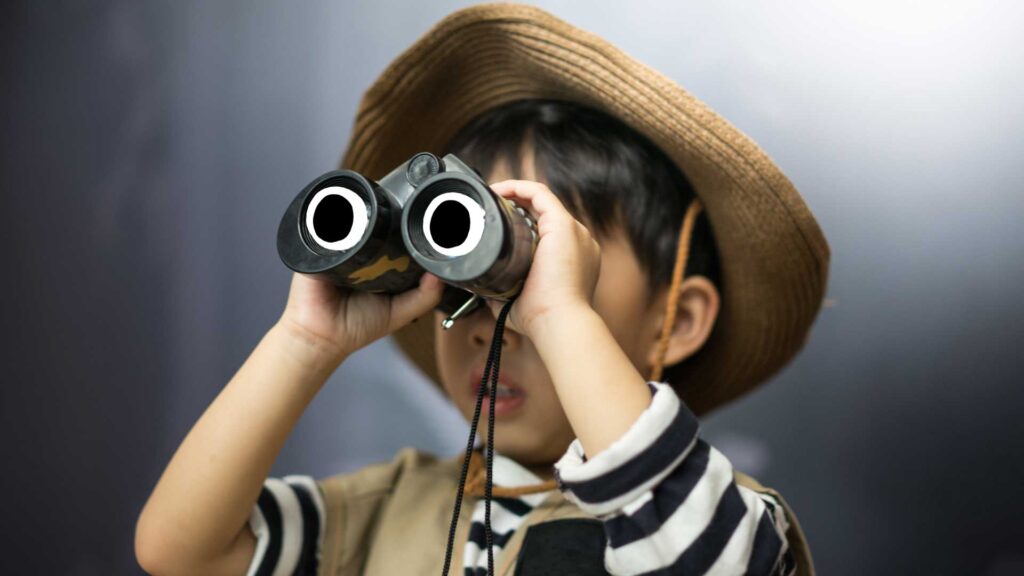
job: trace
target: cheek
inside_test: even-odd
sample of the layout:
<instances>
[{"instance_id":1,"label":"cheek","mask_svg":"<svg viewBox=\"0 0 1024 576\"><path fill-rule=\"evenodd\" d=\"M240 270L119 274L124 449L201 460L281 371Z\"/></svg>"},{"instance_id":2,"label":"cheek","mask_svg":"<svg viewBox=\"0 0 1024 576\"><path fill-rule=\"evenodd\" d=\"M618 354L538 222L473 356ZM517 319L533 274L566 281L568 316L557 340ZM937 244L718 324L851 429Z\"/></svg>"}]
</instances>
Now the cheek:
<instances>
[{"instance_id":1,"label":"cheek","mask_svg":"<svg viewBox=\"0 0 1024 576\"><path fill-rule=\"evenodd\" d=\"M470 362L474 356L470 343L469 327L467 322L460 323L456 322L454 326L448 330L444 330L440 324L447 315L434 311L434 323L435 360L442 386L450 398L463 397L467 385L465 381L472 367Z\"/></svg>"},{"instance_id":2,"label":"cheek","mask_svg":"<svg viewBox=\"0 0 1024 576\"><path fill-rule=\"evenodd\" d=\"M601 281L595 289L594 309L601 316L605 323L621 345L624 339L625 333L635 321L624 304L630 296L629 292L619 283L612 281Z\"/></svg>"},{"instance_id":3,"label":"cheek","mask_svg":"<svg viewBox=\"0 0 1024 576\"><path fill-rule=\"evenodd\" d=\"M442 329L439 324L444 317L440 312L434 311L434 327L435 357L441 384L450 397L452 394L451 384L454 380L456 367L453 360L457 351L452 349L454 343L451 333Z\"/></svg>"},{"instance_id":4,"label":"cheek","mask_svg":"<svg viewBox=\"0 0 1024 576\"><path fill-rule=\"evenodd\" d=\"M594 309L602 318L619 345L636 366L649 336L644 330L644 319L642 311L634 305L642 299L642 295L636 293L636 285L609 277L600 279L595 289Z\"/></svg>"}]
</instances>

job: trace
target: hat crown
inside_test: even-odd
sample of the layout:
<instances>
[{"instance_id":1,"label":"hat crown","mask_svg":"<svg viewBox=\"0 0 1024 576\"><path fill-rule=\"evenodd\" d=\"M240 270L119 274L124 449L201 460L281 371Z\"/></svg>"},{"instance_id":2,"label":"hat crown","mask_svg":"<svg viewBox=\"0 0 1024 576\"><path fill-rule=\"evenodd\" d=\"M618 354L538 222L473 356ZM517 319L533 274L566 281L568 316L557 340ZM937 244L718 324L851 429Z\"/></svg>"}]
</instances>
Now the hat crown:
<instances>
[{"instance_id":1,"label":"hat crown","mask_svg":"<svg viewBox=\"0 0 1024 576\"><path fill-rule=\"evenodd\" d=\"M826 287L830 256L829 246L811 211L788 178L751 139L674 82L594 34L575 27L537 7L520 4L482 4L457 11L440 20L389 65L362 97L342 165L376 178L416 152L426 150L438 154L460 127L485 110L524 98L565 99L593 107L617 117L658 145L690 180L713 229L721 261L721 307L710 338L694 356L665 370L665 376L696 415L703 415L753 390L786 365L803 345L821 306ZM434 350L434 330L430 321L414 323L393 334L400 348L435 384L440 385Z\"/></svg>"}]
</instances>

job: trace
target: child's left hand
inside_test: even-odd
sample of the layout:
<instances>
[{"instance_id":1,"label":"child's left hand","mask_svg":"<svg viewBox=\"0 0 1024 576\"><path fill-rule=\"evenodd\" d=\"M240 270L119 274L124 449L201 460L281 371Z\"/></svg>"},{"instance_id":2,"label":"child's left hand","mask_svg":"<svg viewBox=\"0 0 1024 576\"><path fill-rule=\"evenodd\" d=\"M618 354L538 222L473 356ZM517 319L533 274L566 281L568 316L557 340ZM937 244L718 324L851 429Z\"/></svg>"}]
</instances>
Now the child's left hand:
<instances>
[{"instance_id":1,"label":"child's left hand","mask_svg":"<svg viewBox=\"0 0 1024 576\"><path fill-rule=\"evenodd\" d=\"M601 261L601 248L587 228L570 214L556 195L544 183L522 180L507 180L489 185L495 193L523 207L537 223L539 237L532 264L522 290L512 306L506 319L506 326L518 332L531 336L539 318L583 306L591 309ZM486 303L496 318L505 302L487 299Z\"/></svg>"}]
</instances>

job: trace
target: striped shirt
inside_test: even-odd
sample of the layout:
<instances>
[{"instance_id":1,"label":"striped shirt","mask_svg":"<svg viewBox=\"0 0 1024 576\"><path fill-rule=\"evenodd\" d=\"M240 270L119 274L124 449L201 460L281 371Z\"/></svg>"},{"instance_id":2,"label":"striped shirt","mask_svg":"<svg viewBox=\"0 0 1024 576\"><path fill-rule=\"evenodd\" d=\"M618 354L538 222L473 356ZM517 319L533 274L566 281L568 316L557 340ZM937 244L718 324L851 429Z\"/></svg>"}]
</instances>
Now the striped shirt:
<instances>
[{"instance_id":1,"label":"striped shirt","mask_svg":"<svg viewBox=\"0 0 1024 576\"><path fill-rule=\"evenodd\" d=\"M667 383L649 381L652 403L617 441L588 461L577 437L554 467L556 480L565 497L590 514L602 520L606 537L604 564L609 573L621 575L722 574L790 575L795 571L795 565L785 537L789 524L781 503L769 495L736 484L732 466L724 456L698 436L698 420Z\"/></svg>"},{"instance_id":2,"label":"striped shirt","mask_svg":"<svg viewBox=\"0 0 1024 576\"><path fill-rule=\"evenodd\" d=\"M497 559L499 553L522 523L528 513L548 497L550 491L526 494L513 498L491 497L492 556ZM473 512L468 541L464 550L463 564L465 576L487 576L488 565L485 526L485 500L481 498L476 501ZM492 463L492 483L498 486L511 487L535 484L544 481L514 460L494 451Z\"/></svg>"},{"instance_id":3,"label":"striped shirt","mask_svg":"<svg viewBox=\"0 0 1024 576\"><path fill-rule=\"evenodd\" d=\"M608 572L616 575L733 574L792 576L796 568L785 534L790 525L782 505L773 496L736 484L729 460L699 437L698 420L667 383L647 382L653 398L649 406L619 440L589 460L576 438L553 468L557 484L564 497L589 514L601 520L606 538L603 561ZM309 475L267 479L248 523L258 541L248 575L317 574L324 535L324 499L318 485ZM526 514L548 496L548 491L511 498L492 498L491 521L495 557L522 523ZM487 559L484 525L484 499L476 501L463 561L465 576L486 575ZM493 483L502 487L539 483L541 479L511 459L494 452Z\"/></svg>"},{"instance_id":4,"label":"striped shirt","mask_svg":"<svg viewBox=\"0 0 1024 576\"><path fill-rule=\"evenodd\" d=\"M326 515L323 495L319 486L312 477L303 475L293 475L282 478L266 478L259 497L251 512L249 526L257 540L256 549L247 574L253 576L315 575L320 564Z\"/></svg>"}]
</instances>

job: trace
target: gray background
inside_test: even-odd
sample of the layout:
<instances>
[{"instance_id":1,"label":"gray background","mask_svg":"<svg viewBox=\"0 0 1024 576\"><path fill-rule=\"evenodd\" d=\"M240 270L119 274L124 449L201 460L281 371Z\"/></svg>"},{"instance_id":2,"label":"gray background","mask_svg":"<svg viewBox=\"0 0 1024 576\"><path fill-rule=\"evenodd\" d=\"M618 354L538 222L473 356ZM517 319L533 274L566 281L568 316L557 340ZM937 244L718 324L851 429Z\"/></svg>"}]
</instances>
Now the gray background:
<instances>
[{"instance_id":1,"label":"gray background","mask_svg":"<svg viewBox=\"0 0 1024 576\"><path fill-rule=\"evenodd\" d=\"M0 159L3 246L2 447L4 511L0 573L137 574L132 542L136 516L177 444L282 311L290 279L275 250L276 225L287 203L308 180L337 164L361 93L392 58L461 2L153 2L103 1L5 3L0 20L3 130ZM834 257L828 299L804 351L765 388L705 420L705 433L734 463L782 492L800 516L821 574L1022 574L1024 567L1021 359L1024 203L1022 9L1009 2L801 2L543 2L550 11L609 40L677 81L763 145L797 185L828 235ZM274 474L330 475L390 457L405 444L451 456L463 448L468 425L384 339L345 362L310 406L275 464Z\"/></svg>"}]
</instances>

